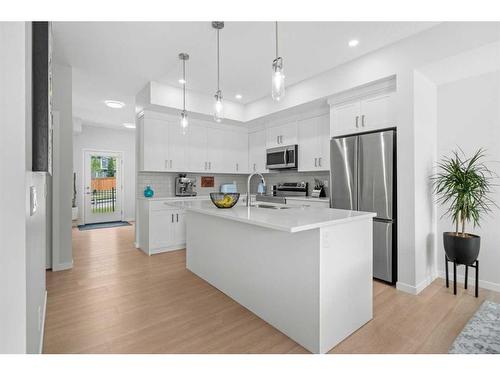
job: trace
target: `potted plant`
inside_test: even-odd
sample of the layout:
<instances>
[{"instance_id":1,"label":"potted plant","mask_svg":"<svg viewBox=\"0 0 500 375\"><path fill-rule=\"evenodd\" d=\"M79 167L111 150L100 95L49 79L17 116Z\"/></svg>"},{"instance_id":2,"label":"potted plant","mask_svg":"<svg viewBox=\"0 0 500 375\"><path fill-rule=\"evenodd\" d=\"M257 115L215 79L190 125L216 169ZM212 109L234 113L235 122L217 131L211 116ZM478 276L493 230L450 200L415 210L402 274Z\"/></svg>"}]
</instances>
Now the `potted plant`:
<instances>
[{"instance_id":1,"label":"potted plant","mask_svg":"<svg viewBox=\"0 0 500 375\"><path fill-rule=\"evenodd\" d=\"M483 149L476 151L472 157L467 157L461 149L458 151L454 151L451 157L444 157L438 164L438 171L432 178L434 192L437 197L437 203L449 206L444 215L450 216L455 226L455 232L443 232L444 247L448 259L459 264L472 265L478 257L480 248L480 237L466 232L466 223L472 223L474 227L479 226L483 214L491 212L492 207L497 205L491 200L490 196L494 174L486 165L484 161L485 153Z\"/></svg>"}]
</instances>

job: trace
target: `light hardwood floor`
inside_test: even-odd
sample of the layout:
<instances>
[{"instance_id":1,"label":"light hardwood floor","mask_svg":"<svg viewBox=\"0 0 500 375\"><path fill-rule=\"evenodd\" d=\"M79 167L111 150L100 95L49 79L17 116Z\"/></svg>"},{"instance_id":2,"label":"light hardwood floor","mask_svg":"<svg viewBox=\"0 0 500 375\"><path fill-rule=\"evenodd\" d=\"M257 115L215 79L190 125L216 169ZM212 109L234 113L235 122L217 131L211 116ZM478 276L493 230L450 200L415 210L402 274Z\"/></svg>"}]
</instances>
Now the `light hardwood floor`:
<instances>
[{"instance_id":1,"label":"light hardwood floor","mask_svg":"<svg viewBox=\"0 0 500 375\"><path fill-rule=\"evenodd\" d=\"M74 267L71 271L47 272L48 301L45 328L44 353L308 353L305 349L204 281L185 269L185 250L148 256L133 247L134 231L132 226L80 232L73 229L73 245ZM460 286L458 296L454 296L451 289L445 289L443 280L437 280L418 296L409 295L379 282L374 282L374 319L333 349L331 353L445 353L454 339L485 298L500 302L500 294L480 289L480 299L473 298L473 290L465 291Z\"/></svg>"}]
</instances>

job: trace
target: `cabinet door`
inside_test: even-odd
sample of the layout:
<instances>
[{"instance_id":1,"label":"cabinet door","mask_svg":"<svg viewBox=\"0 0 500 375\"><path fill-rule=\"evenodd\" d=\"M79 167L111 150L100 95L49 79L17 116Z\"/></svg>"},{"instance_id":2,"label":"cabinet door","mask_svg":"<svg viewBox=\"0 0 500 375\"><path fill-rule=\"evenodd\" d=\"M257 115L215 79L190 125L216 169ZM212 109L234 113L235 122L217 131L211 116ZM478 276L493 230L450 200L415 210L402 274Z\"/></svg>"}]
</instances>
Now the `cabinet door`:
<instances>
[{"instance_id":1,"label":"cabinet door","mask_svg":"<svg viewBox=\"0 0 500 375\"><path fill-rule=\"evenodd\" d=\"M297 122L295 121L281 126L280 125L281 145L293 145L298 143L298 137Z\"/></svg>"},{"instance_id":2,"label":"cabinet door","mask_svg":"<svg viewBox=\"0 0 500 375\"><path fill-rule=\"evenodd\" d=\"M266 167L266 130L263 130L255 132L249 134L249 163L248 170L250 173L257 172L262 173L267 172Z\"/></svg>"},{"instance_id":3,"label":"cabinet door","mask_svg":"<svg viewBox=\"0 0 500 375\"><path fill-rule=\"evenodd\" d=\"M166 171L168 164L168 157L167 153L168 141L168 125L166 121L148 118L145 118L143 122L143 127L141 131L142 137L141 141L142 143L141 147L142 153L142 166L144 171Z\"/></svg>"},{"instance_id":4,"label":"cabinet door","mask_svg":"<svg viewBox=\"0 0 500 375\"><path fill-rule=\"evenodd\" d=\"M174 228L173 243L175 245L181 245L186 243L186 230L185 215L185 211L183 210L176 210L174 214L175 216L174 220L175 222L173 228Z\"/></svg>"},{"instance_id":5,"label":"cabinet door","mask_svg":"<svg viewBox=\"0 0 500 375\"><path fill-rule=\"evenodd\" d=\"M280 145L280 136L281 134L280 127L271 127L266 129L266 147L268 148L279 147Z\"/></svg>"},{"instance_id":6,"label":"cabinet door","mask_svg":"<svg viewBox=\"0 0 500 375\"><path fill-rule=\"evenodd\" d=\"M249 151L249 147L248 134L240 132L232 132L232 138L229 144L231 148L230 156L229 160L231 169L231 172L238 173L248 173Z\"/></svg>"},{"instance_id":7,"label":"cabinet door","mask_svg":"<svg viewBox=\"0 0 500 375\"><path fill-rule=\"evenodd\" d=\"M364 99L361 102L361 116L360 126L362 130L372 130L395 126L395 116L393 102L393 96L391 92L384 94Z\"/></svg>"},{"instance_id":8,"label":"cabinet door","mask_svg":"<svg viewBox=\"0 0 500 375\"><path fill-rule=\"evenodd\" d=\"M159 210L150 210L149 231L149 245L150 249L158 249L167 247L173 244L173 235L174 237L173 227L175 220L174 214L174 210L168 209L163 209Z\"/></svg>"},{"instance_id":9,"label":"cabinet door","mask_svg":"<svg viewBox=\"0 0 500 375\"><path fill-rule=\"evenodd\" d=\"M188 134L183 134L180 124L174 122L170 122L168 126L168 170L173 171L177 171L181 172L187 170L187 160Z\"/></svg>"},{"instance_id":10,"label":"cabinet door","mask_svg":"<svg viewBox=\"0 0 500 375\"><path fill-rule=\"evenodd\" d=\"M228 155L230 152L231 132L220 129L208 128L207 131L207 156L208 168L207 170L213 173L227 173L231 171L231 167L232 161L229 160Z\"/></svg>"},{"instance_id":11,"label":"cabinet door","mask_svg":"<svg viewBox=\"0 0 500 375\"><path fill-rule=\"evenodd\" d=\"M298 154L298 171L307 171L316 170L318 167L318 161L321 151L318 146L319 145L318 134L318 122L317 118L310 118L299 121L298 126L298 139L299 143Z\"/></svg>"},{"instance_id":12,"label":"cabinet door","mask_svg":"<svg viewBox=\"0 0 500 375\"><path fill-rule=\"evenodd\" d=\"M318 154L318 170L330 170L330 137L329 116L325 115L317 118L317 131L318 147L320 151Z\"/></svg>"},{"instance_id":13,"label":"cabinet door","mask_svg":"<svg viewBox=\"0 0 500 375\"><path fill-rule=\"evenodd\" d=\"M190 125L188 135L188 147L189 153L188 160L188 170L191 172L204 172L208 170L207 155L207 128L200 126L194 125Z\"/></svg>"},{"instance_id":14,"label":"cabinet door","mask_svg":"<svg viewBox=\"0 0 500 375\"><path fill-rule=\"evenodd\" d=\"M361 106L359 101L354 101L347 103L333 106L331 110L331 120L330 133L332 137L335 136L349 134L354 133L360 130L361 124Z\"/></svg>"}]
</instances>

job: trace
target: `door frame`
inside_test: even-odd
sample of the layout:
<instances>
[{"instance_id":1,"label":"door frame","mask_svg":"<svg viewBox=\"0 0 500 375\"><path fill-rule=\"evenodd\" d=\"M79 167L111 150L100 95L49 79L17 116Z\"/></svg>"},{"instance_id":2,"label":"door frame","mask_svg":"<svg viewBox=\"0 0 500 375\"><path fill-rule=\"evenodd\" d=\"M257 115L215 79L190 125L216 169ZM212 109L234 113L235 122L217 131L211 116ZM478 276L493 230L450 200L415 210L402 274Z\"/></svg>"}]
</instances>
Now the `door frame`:
<instances>
[{"instance_id":1,"label":"door frame","mask_svg":"<svg viewBox=\"0 0 500 375\"><path fill-rule=\"evenodd\" d=\"M107 150L87 148L82 148L82 178L81 182L82 202L82 224L85 225L86 223L85 191L86 175L85 165L86 163L86 158L85 156L87 152L93 153L97 153L105 155L115 155L120 158L121 162L120 169L120 176L119 180L121 188L120 193L119 191L121 202L121 207L120 220L123 221L124 219L124 209L123 205L124 201L124 196L125 188L123 183L124 179L124 157L123 159L124 151Z\"/></svg>"}]
</instances>

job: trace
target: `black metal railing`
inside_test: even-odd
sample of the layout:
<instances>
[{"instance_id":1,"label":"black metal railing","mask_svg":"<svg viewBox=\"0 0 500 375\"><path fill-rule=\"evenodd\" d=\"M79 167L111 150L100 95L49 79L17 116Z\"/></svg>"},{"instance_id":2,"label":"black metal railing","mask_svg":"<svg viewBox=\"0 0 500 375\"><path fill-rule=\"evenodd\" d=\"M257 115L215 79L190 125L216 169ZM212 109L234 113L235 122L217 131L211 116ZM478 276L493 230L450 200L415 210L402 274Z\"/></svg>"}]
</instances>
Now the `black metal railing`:
<instances>
[{"instance_id":1,"label":"black metal railing","mask_svg":"<svg viewBox=\"0 0 500 375\"><path fill-rule=\"evenodd\" d=\"M104 213L115 212L116 196L116 190L117 189L113 188L109 190L92 190L92 200L91 202L92 206L92 213Z\"/></svg>"}]
</instances>

